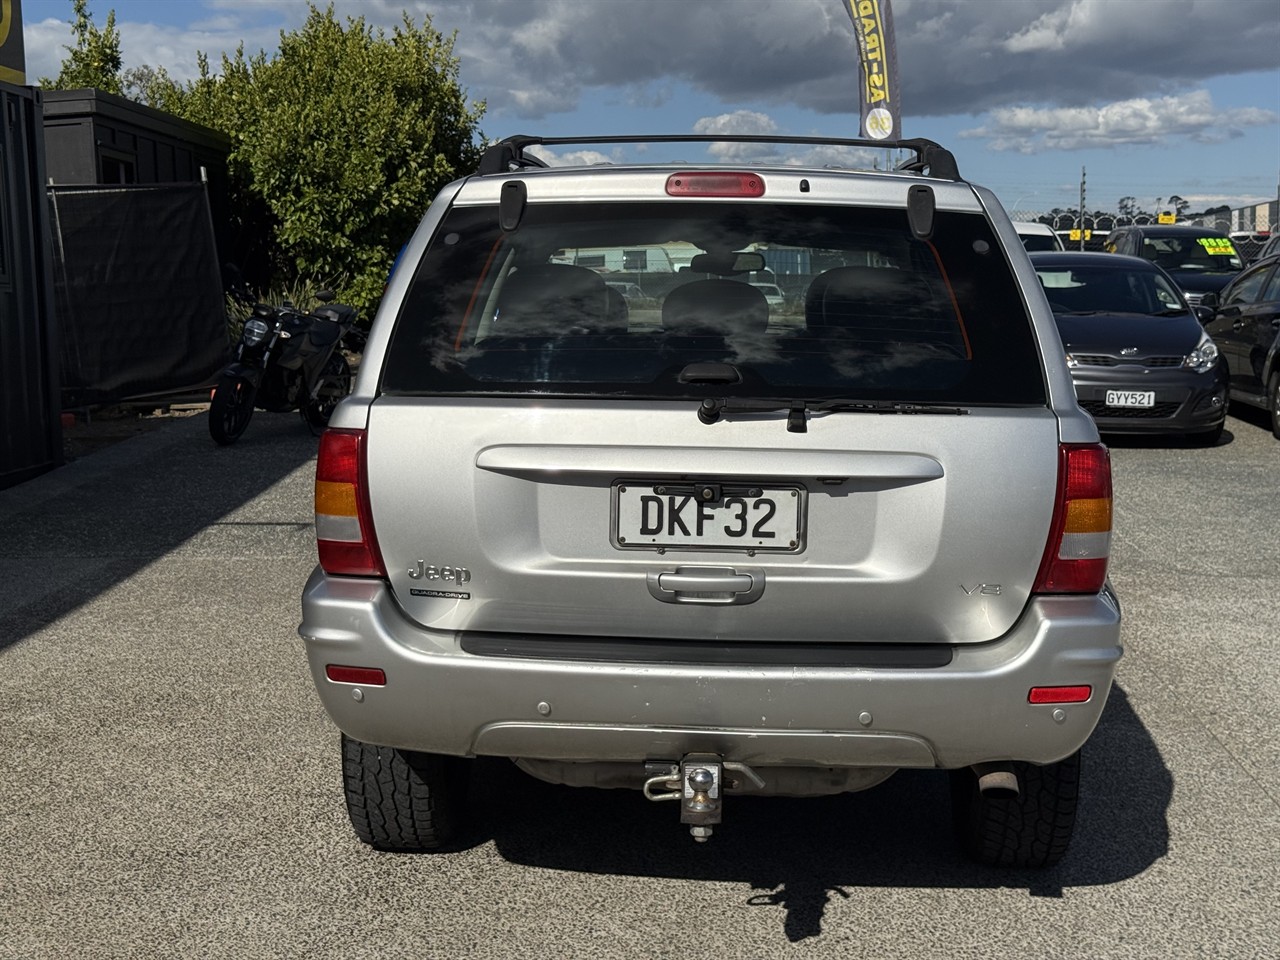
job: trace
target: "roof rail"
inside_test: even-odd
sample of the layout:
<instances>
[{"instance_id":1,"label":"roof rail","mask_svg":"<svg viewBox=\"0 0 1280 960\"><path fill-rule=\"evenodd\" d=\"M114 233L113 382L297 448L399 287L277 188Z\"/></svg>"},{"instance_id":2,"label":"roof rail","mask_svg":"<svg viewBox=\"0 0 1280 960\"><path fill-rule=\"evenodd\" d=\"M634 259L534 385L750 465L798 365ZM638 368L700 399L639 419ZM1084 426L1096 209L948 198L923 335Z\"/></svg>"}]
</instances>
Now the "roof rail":
<instances>
[{"instance_id":1,"label":"roof rail","mask_svg":"<svg viewBox=\"0 0 1280 960\"><path fill-rule=\"evenodd\" d=\"M572 137L545 137L526 135L514 135L487 146L476 169L479 175L505 173L524 168L549 166L546 162L535 156L525 154L525 148L534 145L552 146L594 144L699 142L704 143L730 142L741 143L801 144L912 151L916 158L900 163L897 169L915 172L935 178L957 181L962 180L953 154L936 142L927 139L885 140L721 134L681 134L677 135L639 135Z\"/></svg>"}]
</instances>

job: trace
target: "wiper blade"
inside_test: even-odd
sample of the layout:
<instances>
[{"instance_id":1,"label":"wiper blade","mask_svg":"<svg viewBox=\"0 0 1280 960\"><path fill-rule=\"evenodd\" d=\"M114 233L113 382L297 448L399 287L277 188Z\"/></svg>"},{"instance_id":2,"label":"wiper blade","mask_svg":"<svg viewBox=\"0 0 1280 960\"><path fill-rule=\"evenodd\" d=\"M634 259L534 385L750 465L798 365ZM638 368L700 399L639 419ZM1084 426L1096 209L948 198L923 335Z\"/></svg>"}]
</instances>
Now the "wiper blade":
<instances>
[{"instance_id":1,"label":"wiper blade","mask_svg":"<svg viewBox=\"0 0 1280 960\"><path fill-rule=\"evenodd\" d=\"M900 401L832 400L811 402L809 409L814 411L867 412L889 414L931 414L964 415L969 413L968 408L950 404L906 402Z\"/></svg>"},{"instance_id":2,"label":"wiper blade","mask_svg":"<svg viewBox=\"0 0 1280 960\"><path fill-rule=\"evenodd\" d=\"M698 419L705 424L714 424L724 412L761 412L788 411L787 432L807 432L807 413L842 412L909 415L922 414L947 415L965 415L969 413L968 408L955 405L896 401L835 399L819 400L772 400L717 398L705 398L698 407Z\"/></svg>"}]
</instances>

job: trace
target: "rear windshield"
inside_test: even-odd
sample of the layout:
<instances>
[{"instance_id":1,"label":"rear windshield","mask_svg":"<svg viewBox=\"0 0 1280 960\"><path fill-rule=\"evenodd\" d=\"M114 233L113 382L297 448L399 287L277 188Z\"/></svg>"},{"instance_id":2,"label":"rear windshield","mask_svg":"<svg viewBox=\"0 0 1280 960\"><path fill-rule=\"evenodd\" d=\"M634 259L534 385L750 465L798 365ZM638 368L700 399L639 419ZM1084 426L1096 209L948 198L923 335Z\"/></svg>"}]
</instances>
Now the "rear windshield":
<instances>
[{"instance_id":1,"label":"rear windshield","mask_svg":"<svg viewBox=\"0 0 1280 960\"><path fill-rule=\"evenodd\" d=\"M676 398L724 397L881 399L1024 405L1045 403L1043 376L1028 317L1007 260L983 215L938 212L931 242L914 239L903 210L752 202L671 202L529 204L517 230L502 232L496 207L456 207L448 212L418 265L396 324L380 388L386 393L424 395L538 395L573 397Z\"/></svg>"}]
</instances>

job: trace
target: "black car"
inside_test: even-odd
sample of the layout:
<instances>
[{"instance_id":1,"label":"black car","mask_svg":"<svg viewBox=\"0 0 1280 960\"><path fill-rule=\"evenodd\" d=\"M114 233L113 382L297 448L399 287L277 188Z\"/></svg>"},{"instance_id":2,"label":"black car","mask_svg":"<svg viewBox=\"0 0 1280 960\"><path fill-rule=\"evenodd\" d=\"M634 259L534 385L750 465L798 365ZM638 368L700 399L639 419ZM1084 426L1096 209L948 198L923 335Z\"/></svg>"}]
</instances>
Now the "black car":
<instances>
[{"instance_id":1,"label":"black car","mask_svg":"<svg viewBox=\"0 0 1280 960\"><path fill-rule=\"evenodd\" d=\"M1092 415L1102 433L1181 434L1197 444L1214 445L1222 433L1228 404L1226 371L1217 346L1166 272L1143 258L1091 252L1046 252L1029 254L1056 319L1079 402Z\"/></svg>"},{"instance_id":2,"label":"black car","mask_svg":"<svg viewBox=\"0 0 1280 960\"><path fill-rule=\"evenodd\" d=\"M1168 224L1147 224L1118 227L1109 233L1105 248L1107 252L1140 257L1155 263L1170 276L1192 306L1198 305L1205 293L1221 291L1241 270L1244 262L1230 238L1222 232L1204 227Z\"/></svg>"},{"instance_id":3,"label":"black car","mask_svg":"<svg viewBox=\"0 0 1280 960\"><path fill-rule=\"evenodd\" d=\"M1222 291L1221 295L1206 298L1202 307L1213 307L1212 317L1206 321L1206 328L1221 348L1229 373L1231 398L1267 410L1270 415L1272 431L1280 439L1280 252L1255 262Z\"/></svg>"}]
</instances>

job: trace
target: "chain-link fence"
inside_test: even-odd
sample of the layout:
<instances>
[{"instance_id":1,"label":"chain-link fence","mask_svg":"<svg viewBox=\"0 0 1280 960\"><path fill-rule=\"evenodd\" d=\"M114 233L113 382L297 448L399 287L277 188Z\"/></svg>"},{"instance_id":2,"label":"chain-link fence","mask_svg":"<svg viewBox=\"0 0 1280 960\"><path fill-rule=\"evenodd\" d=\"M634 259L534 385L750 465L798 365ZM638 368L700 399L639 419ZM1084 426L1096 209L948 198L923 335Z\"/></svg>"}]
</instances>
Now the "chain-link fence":
<instances>
[{"instance_id":1,"label":"chain-link fence","mask_svg":"<svg viewBox=\"0 0 1280 960\"><path fill-rule=\"evenodd\" d=\"M1069 249L1103 250L1109 233L1117 227L1165 222L1204 227L1218 231L1230 237L1243 260L1247 262L1257 255L1274 229L1280 229L1280 200L1217 212L1211 215L1169 217L1150 213L1122 214L1096 211L1081 218L1077 211L1048 211L1014 209L1009 211L1010 217L1018 221L1029 221L1047 224L1058 234Z\"/></svg>"}]
</instances>

